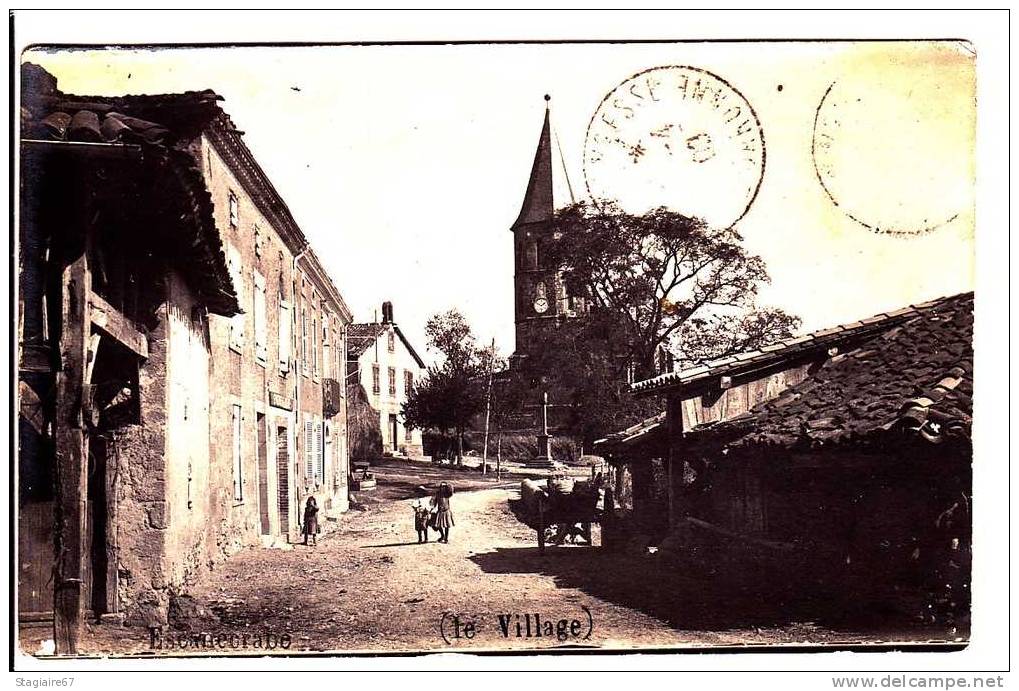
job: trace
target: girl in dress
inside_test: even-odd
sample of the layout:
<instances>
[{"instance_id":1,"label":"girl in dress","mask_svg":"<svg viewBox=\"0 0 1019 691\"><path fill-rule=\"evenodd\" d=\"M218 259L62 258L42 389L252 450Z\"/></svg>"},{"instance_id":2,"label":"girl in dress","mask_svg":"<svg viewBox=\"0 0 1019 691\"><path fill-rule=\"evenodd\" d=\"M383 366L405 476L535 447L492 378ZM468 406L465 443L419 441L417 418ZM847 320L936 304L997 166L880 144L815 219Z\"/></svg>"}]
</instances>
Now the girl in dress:
<instances>
[{"instance_id":1,"label":"girl in dress","mask_svg":"<svg viewBox=\"0 0 1019 691\"><path fill-rule=\"evenodd\" d=\"M451 486L447 482L442 482L431 500L431 505L435 510L434 523L433 527L439 531L440 535L439 542L448 543L449 539L449 531L452 526L455 525L451 508L450 501L453 491Z\"/></svg>"},{"instance_id":2,"label":"girl in dress","mask_svg":"<svg viewBox=\"0 0 1019 691\"><path fill-rule=\"evenodd\" d=\"M312 544L317 544L317 535L320 531L317 515L318 511L317 503L314 496L309 496L304 509L303 524L302 530L304 537L304 545L308 545L310 536Z\"/></svg>"}]
</instances>

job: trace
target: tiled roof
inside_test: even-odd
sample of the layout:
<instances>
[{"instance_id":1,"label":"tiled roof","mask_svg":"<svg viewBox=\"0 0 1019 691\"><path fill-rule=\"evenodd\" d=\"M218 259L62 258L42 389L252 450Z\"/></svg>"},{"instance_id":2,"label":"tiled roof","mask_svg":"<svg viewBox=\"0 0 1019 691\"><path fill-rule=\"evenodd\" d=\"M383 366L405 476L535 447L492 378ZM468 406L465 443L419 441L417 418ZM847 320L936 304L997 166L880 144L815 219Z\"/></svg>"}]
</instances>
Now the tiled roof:
<instances>
[{"instance_id":1,"label":"tiled roof","mask_svg":"<svg viewBox=\"0 0 1019 691\"><path fill-rule=\"evenodd\" d=\"M192 219L193 223L179 223L177 230L192 236L177 239L177 244L186 254L181 255L193 284L211 311L228 316L240 312L219 233L215 226L212 200L195 159L187 151L169 146L175 140L175 130L165 124L148 119L163 114L177 122L192 121L202 112L201 117L211 117L213 112L222 113L214 103L221 98L210 91L158 96L111 98L72 96L59 91L54 77L38 66L29 63L22 65L21 135L27 146L39 148L59 146L64 143L122 145L146 146L144 160L166 177L160 178L168 185L159 201L173 218Z\"/></svg>"},{"instance_id":2,"label":"tiled roof","mask_svg":"<svg viewBox=\"0 0 1019 691\"><path fill-rule=\"evenodd\" d=\"M615 445L628 445L645 438L649 435L658 433L665 426L666 416L665 411L641 421L621 431L611 434L605 438L594 441L594 446L601 447Z\"/></svg>"},{"instance_id":3,"label":"tiled roof","mask_svg":"<svg viewBox=\"0 0 1019 691\"><path fill-rule=\"evenodd\" d=\"M367 349L373 345L386 329L387 324L377 323L354 323L347 326L347 360L357 360Z\"/></svg>"},{"instance_id":4,"label":"tiled roof","mask_svg":"<svg viewBox=\"0 0 1019 691\"><path fill-rule=\"evenodd\" d=\"M347 326L347 361L356 360L378 340L391 324L395 332L421 369L425 368L425 364L398 326L394 324L380 323L354 323Z\"/></svg>"},{"instance_id":5,"label":"tiled roof","mask_svg":"<svg viewBox=\"0 0 1019 691\"><path fill-rule=\"evenodd\" d=\"M166 94L111 97L67 95L56 88L56 81L40 67L28 63L23 65L22 132L22 138L87 143L151 144L173 145L182 135L194 133L213 119L227 117L217 104L224 99L211 90Z\"/></svg>"},{"instance_id":6,"label":"tiled roof","mask_svg":"<svg viewBox=\"0 0 1019 691\"><path fill-rule=\"evenodd\" d=\"M732 376L835 348L844 351L847 344L851 346L881 333L917 316L921 313L953 298L941 298L936 300L910 306L857 321L782 340L756 350L725 357L679 371L666 373L631 385L631 391L637 394L657 394L702 383L723 376Z\"/></svg>"},{"instance_id":7,"label":"tiled roof","mask_svg":"<svg viewBox=\"0 0 1019 691\"><path fill-rule=\"evenodd\" d=\"M932 443L951 438L970 438L972 419L973 352L972 347L973 293L967 293L912 308L909 318L847 352L831 358L809 378L732 420L691 430L690 435L742 432L730 445L734 447L763 444L812 446L860 439L872 433L898 429L913 430Z\"/></svg>"}]
</instances>

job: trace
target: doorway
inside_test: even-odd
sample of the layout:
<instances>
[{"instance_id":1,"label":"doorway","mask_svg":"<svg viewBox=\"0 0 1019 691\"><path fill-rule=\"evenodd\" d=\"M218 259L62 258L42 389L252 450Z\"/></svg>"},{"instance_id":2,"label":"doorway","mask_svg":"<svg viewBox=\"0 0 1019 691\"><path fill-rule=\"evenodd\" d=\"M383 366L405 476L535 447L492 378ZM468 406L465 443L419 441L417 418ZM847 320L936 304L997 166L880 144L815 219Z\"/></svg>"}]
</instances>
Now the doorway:
<instances>
[{"instance_id":1,"label":"doorway","mask_svg":"<svg viewBox=\"0 0 1019 691\"><path fill-rule=\"evenodd\" d=\"M290 530L289 511L289 467L290 463L289 448L289 436L287 427L281 425L276 427L277 455L277 493L280 531L281 535L289 535Z\"/></svg>"},{"instance_id":2,"label":"doorway","mask_svg":"<svg viewBox=\"0 0 1019 691\"><path fill-rule=\"evenodd\" d=\"M259 506L260 527L262 535L270 535L268 478L267 437L267 432L264 414L256 413L256 437L258 472Z\"/></svg>"},{"instance_id":3,"label":"doorway","mask_svg":"<svg viewBox=\"0 0 1019 691\"><path fill-rule=\"evenodd\" d=\"M389 426L391 445L393 451L398 451L398 422L397 415L393 414L389 414Z\"/></svg>"}]
</instances>

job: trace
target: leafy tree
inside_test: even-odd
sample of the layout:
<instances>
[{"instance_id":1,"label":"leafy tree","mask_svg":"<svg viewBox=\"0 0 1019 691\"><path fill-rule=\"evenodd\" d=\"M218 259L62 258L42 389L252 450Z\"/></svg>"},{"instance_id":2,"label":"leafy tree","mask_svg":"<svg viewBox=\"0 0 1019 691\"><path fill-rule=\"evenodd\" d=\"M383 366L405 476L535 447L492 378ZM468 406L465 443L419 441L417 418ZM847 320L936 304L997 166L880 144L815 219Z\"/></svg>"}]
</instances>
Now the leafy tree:
<instances>
[{"instance_id":1,"label":"leafy tree","mask_svg":"<svg viewBox=\"0 0 1019 691\"><path fill-rule=\"evenodd\" d=\"M628 359L614 345L613 330L604 328L603 320L593 313L590 319L566 320L557 327L537 334L533 349L517 369L512 369L500 378L494 410L501 415L500 425L510 426L521 417L520 412L537 403L543 390L549 390L557 406L552 417L558 434L566 434L580 441L589 450L593 441L609 432L623 428L662 410L658 398L634 399L630 393L626 374Z\"/></svg>"},{"instance_id":2,"label":"leafy tree","mask_svg":"<svg viewBox=\"0 0 1019 691\"><path fill-rule=\"evenodd\" d=\"M444 434L454 433L456 443L456 463L462 464L464 434L474 417L484 409L487 394L488 372L491 355L489 348L479 347L466 319L456 309L432 316L427 323L425 329L429 348L442 354L442 364L429 366L426 374L414 387L402 410L407 427L420 429L433 428Z\"/></svg>"},{"instance_id":3,"label":"leafy tree","mask_svg":"<svg viewBox=\"0 0 1019 691\"><path fill-rule=\"evenodd\" d=\"M776 308L758 309L755 303L759 287L770 281L763 260L743 249L741 236L732 228L712 229L699 220L661 207L639 216L629 214L608 203L596 206L582 202L556 212L554 237L549 250L549 259L562 268L564 281L570 294L584 297L592 302L592 315L602 322L598 328L611 330L610 355L626 355L635 367L636 378L652 377L661 348L670 349L684 364L752 348L791 334L800 321Z\"/></svg>"}]
</instances>

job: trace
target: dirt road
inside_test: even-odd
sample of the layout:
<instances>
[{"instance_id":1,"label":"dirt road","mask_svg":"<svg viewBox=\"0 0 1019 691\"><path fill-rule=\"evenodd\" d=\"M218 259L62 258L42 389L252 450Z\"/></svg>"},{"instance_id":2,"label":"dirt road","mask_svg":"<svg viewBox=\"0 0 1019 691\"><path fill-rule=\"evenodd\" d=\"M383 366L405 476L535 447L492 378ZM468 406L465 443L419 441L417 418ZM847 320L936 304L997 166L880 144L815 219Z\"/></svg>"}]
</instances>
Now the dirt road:
<instances>
[{"instance_id":1,"label":"dirt road","mask_svg":"<svg viewBox=\"0 0 1019 691\"><path fill-rule=\"evenodd\" d=\"M537 552L534 534L511 513L508 502L519 494L512 486L454 494L453 505L456 524L449 544L417 544L412 522L411 499L390 500L343 516L337 530L323 537L317 546L244 550L219 567L191 592L197 601L216 616L191 621L192 630L231 635L290 637L289 651L475 651L505 649L545 649L558 646L614 648L809 643L853 643L889 640L889 631L881 637L798 619L783 603L720 603L705 583L688 579L658 563L655 555L621 555L581 546L550 548L544 556ZM149 632L104 626L94 629L88 641L89 651L101 653L210 654L220 650L150 650ZM903 640L918 636L902 631L890 638ZM740 620L726 618L738 608Z\"/></svg>"}]
</instances>

